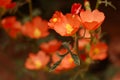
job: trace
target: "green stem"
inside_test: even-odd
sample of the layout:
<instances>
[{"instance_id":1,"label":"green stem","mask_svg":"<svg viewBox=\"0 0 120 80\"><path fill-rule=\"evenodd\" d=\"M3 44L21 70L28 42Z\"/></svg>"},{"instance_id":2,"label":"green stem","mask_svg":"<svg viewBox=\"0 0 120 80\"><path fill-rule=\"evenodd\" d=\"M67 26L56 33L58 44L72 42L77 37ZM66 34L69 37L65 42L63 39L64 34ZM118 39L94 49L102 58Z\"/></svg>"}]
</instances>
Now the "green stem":
<instances>
[{"instance_id":1,"label":"green stem","mask_svg":"<svg viewBox=\"0 0 120 80\"><path fill-rule=\"evenodd\" d=\"M30 17L32 21L32 2L33 1L29 0L29 7Z\"/></svg>"},{"instance_id":2,"label":"green stem","mask_svg":"<svg viewBox=\"0 0 120 80\"><path fill-rule=\"evenodd\" d=\"M78 37L77 33L76 33L73 38L74 38L75 42L74 40L74 45L73 50L76 51L74 52L78 54Z\"/></svg>"},{"instance_id":3,"label":"green stem","mask_svg":"<svg viewBox=\"0 0 120 80\"><path fill-rule=\"evenodd\" d=\"M90 39L90 44L92 44L94 39L93 35L93 31L90 31L91 41Z\"/></svg>"},{"instance_id":4,"label":"green stem","mask_svg":"<svg viewBox=\"0 0 120 80\"><path fill-rule=\"evenodd\" d=\"M96 10L98 8L100 4L105 4L106 8L108 5L110 6L116 10L116 8L112 3L107 1L108 0L100 1L102 0L97 0L96 7L95 6Z\"/></svg>"},{"instance_id":5,"label":"green stem","mask_svg":"<svg viewBox=\"0 0 120 80\"><path fill-rule=\"evenodd\" d=\"M57 54L59 57L64 58L68 53L69 55L69 51L65 53L66 54L60 55L58 52Z\"/></svg>"},{"instance_id":6,"label":"green stem","mask_svg":"<svg viewBox=\"0 0 120 80\"><path fill-rule=\"evenodd\" d=\"M98 32L92 31L90 31L91 39L90 44L97 44L95 43L99 42L99 37L97 38L96 36L100 36L101 28L97 28L99 29Z\"/></svg>"},{"instance_id":7,"label":"green stem","mask_svg":"<svg viewBox=\"0 0 120 80\"><path fill-rule=\"evenodd\" d=\"M100 4L101 0L97 0L95 9L99 9L98 8Z\"/></svg>"},{"instance_id":8,"label":"green stem","mask_svg":"<svg viewBox=\"0 0 120 80\"><path fill-rule=\"evenodd\" d=\"M90 10L91 12L90 2L89 1L85 1L84 5L86 10Z\"/></svg>"},{"instance_id":9,"label":"green stem","mask_svg":"<svg viewBox=\"0 0 120 80\"><path fill-rule=\"evenodd\" d=\"M87 80L85 78L85 74L88 70L89 69L89 65L83 64L85 66L80 67L79 69L74 75L71 80L77 80L77 77L80 76L82 80Z\"/></svg>"}]
</instances>

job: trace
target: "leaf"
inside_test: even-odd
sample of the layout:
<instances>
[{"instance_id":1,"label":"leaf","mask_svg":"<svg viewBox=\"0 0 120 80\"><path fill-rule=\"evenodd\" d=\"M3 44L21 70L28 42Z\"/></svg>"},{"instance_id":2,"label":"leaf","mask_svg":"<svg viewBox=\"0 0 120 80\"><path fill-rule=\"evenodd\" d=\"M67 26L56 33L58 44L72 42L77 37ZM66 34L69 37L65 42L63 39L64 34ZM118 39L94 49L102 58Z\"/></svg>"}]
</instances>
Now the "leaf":
<instances>
[{"instance_id":1,"label":"leaf","mask_svg":"<svg viewBox=\"0 0 120 80\"><path fill-rule=\"evenodd\" d=\"M72 58L73 58L74 62L76 65L80 65L80 61L78 56L74 54L71 54Z\"/></svg>"},{"instance_id":2,"label":"leaf","mask_svg":"<svg viewBox=\"0 0 120 80\"><path fill-rule=\"evenodd\" d=\"M50 69L49 72L50 72L54 71L61 62L62 60L62 58L54 64L53 65Z\"/></svg>"},{"instance_id":3,"label":"leaf","mask_svg":"<svg viewBox=\"0 0 120 80\"><path fill-rule=\"evenodd\" d=\"M80 61L78 56L71 52L70 47L69 49L69 44L66 42L64 42L63 45L68 51L71 55L73 60L75 61L73 62L77 65L80 65Z\"/></svg>"}]
</instances>

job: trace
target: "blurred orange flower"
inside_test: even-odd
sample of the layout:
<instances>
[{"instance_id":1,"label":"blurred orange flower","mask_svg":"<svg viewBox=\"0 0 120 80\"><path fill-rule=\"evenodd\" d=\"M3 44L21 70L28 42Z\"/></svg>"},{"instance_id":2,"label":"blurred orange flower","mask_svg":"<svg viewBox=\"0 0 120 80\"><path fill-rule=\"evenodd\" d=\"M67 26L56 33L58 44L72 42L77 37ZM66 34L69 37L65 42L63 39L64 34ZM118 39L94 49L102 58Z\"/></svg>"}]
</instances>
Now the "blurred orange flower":
<instances>
[{"instance_id":1,"label":"blurred orange flower","mask_svg":"<svg viewBox=\"0 0 120 80\"><path fill-rule=\"evenodd\" d=\"M97 10L93 10L92 13L90 10L82 11L81 10L80 16L83 27L84 27L89 30L94 30L98 28L99 26L100 28L100 26L104 20L105 18L104 13L99 11L100 10L95 9Z\"/></svg>"},{"instance_id":2,"label":"blurred orange flower","mask_svg":"<svg viewBox=\"0 0 120 80\"><path fill-rule=\"evenodd\" d=\"M60 64L60 66L59 64L55 70L57 72L64 70L67 70L75 67L76 66L70 54L67 54L62 60ZM54 53L52 57L53 63L53 64L60 60L60 57L55 54ZM58 51L60 55L62 55L66 53L68 51L66 49L62 49Z\"/></svg>"},{"instance_id":3,"label":"blurred orange flower","mask_svg":"<svg viewBox=\"0 0 120 80\"><path fill-rule=\"evenodd\" d=\"M55 39L52 40L48 42L45 42L40 44L40 48L47 53L51 54L52 53L58 50L60 47L62 43L62 42Z\"/></svg>"},{"instance_id":4,"label":"blurred orange flower","mask_svg":"<svg viewBox=\"0 0 120 80\"><path fill-rule=\"evenodd\" d=\"M0 6L1 8L5 8L9 9L15 7L16 6L16 2L12 2L12 0L0 0Z\"/></svg>"},{"instance_id":5,"label":"blurred orange flower","mask_svg":"<svg viewBox=\"0 0 120 80\"><path fill-rule=\"evenodd\" d=\"M50 20L48 24L51 29L53 29L62 36L70 36L74 34L79 28L81 24L80 21L80 19L78 15L69 14L63 15L61 12L57 11L56 11L53 16Z\"/></svg>"},{"instance_id":6,"label":"blurred orange flower","mask_svg":"<svg viewBox=\"0 0 120 80\"><path fill-rule=\"evenodd\" d=\"M12 16L4 18L1 22L2 27L4 28L7 33L8 31L8 33L12 38L16 38L17 34L21 32L21 27L22 27L20 22L17 21L15 16Z\"/></svg>"},{"instance_id":7,"label":"blurred orange flower","mask_svg":"<svg viewBox=\"0 0 120 80\"><path fill-rule=\"evenodd\" d=\"M108 47L105 43L101 42L100 42L96 44L92 44L89 54L90 57L94 60L102 60L106 58L107 57L107 53Z\"/></svg>"},{"instance_id":8,"label":"blurred orange flower","mask_svg":"<svg viewBox=\"0 0 120 80\"><path fill-rule=\"evenodd\" d=\"M25 63L25 67L28 69L33 70L35 70L43 68L48 64L49 60L50 59L48 55L46 55L46 53L42 51L40 51L36 54L30 53L28 58L27 59Z\"/></svg>"},{"instance_id":9,"label":"blurred orange flower","mask_svg":"<svg viewBox=\"0 0 120 80\"><path fill-rule=\"evenodd\" d=\"M26 22L22 28L22 32L25 36L29 36L28 37L37 39L40 38L45 37L49 34L48 29L48 25L46 20L42 20L42 18L38 17L34 17L36 18L33 18L31 22Z\"/></svg>"}]
</instances>

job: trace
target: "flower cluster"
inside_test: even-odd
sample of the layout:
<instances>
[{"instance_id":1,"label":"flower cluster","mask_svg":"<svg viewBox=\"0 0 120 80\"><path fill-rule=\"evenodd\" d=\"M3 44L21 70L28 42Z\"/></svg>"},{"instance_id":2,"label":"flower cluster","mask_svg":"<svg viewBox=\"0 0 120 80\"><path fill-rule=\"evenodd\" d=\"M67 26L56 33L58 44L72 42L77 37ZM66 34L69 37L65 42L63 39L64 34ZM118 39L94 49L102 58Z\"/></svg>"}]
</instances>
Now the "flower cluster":
<instances>
[{"instance_id":1,"label":"flower cluster","mask_svg":"<svg viewBox=\"0 0 120 80\"><path fill-rule=\"evenodd\" d=\"M36 53L31 52L26 60L25 65L26 68L32 70L44 69L45 68L49 66L50 66L51 71L56 70L54 71L58 72L74 68L81 63L80 61L89 65L93 62L97 60L97 61L106 59L107 57L107 53L108 47L106 43L101 41L100 39L101 37L101 25L103 22L105 18L105 14L97 9L91 10L89 3L89 1L85 0L85 9L82 8L82 4L78 3L74 3L71 8L71 12L69 13L64 14L60 11L55 11L55 12L51 18L48 21L43 19L42 18L41 16L37 16L30 18L32 19L28 21L21 23L23 22L18 21L16 16L12 16L4 17L1 19L1 25L4 30L13 38L18 38L16 37L22 36L27 37L31 39L40 40L48 37L51 35L50 30L56 31L55 32L55 34L59 34L58 36L62 37L62 38L66 37L70 37L74 40L66 42L65 42L62 40L58 39L54 37L53 39L49 40L44 40L40 43L38 44L39 46L39 51ZM1 1L0 2L0 8L4 8L6 9L15 7L15 2L13 2L10 0L3 0Z\"/></svg>"},{"instance_id":2,"label":"flower cluster","mask_svg":"<svg viewBox=\"0 0 120 80\"><path fill-rule=\"evenodd\" d=\"M51 29L53 29L62 36L70 36L76 33L79 28L81 23L80 22L80 17L77 15L73 15L69 13L70 14L63 15L62 12L60 12L56 11L53 16L50 20L50 22L48 24Z\"/></svg>"},{"instance_id":3,"label":"flower cluster","mask_svg":"<svg viewBox=\"0 0 120 80\"><path fill-rule=\"evenodd\" d=\"M7 17L2 20L1 23L3 27L8 33L11 37L16 38L18 33L21 34L22 34L31 38L37 39L43 37L45 37L49 34L48 29L47 21L46 20L42 20L41 17L37 17L33 18L31 22L29 22L29 21L23 24L23 25L18 21L17 21L15 16L9 16L11 17Z\"/></svg>"},{"instance_id":4,"label":"flower cluster","mask_svg":"<svg viewBox=\"0 0 120 80\"><path fill-rule=\"evenodd\" d=\"M16 6L16 2L12 2L12 0L1 0L0 3L0 8L9 9L14 8Z\"/></svg>"}]
</instances>

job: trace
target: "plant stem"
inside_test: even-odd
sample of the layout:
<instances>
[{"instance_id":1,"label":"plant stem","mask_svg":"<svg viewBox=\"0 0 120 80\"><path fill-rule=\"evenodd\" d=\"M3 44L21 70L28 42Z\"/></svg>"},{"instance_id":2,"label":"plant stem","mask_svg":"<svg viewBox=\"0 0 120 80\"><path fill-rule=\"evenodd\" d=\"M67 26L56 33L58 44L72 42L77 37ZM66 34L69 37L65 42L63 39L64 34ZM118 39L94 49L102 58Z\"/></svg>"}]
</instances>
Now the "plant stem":
<instances>
[{"instance_id":1,"label":"plant stem","mask_svg":"<svg viewBox=\"0 0 120 80\"><path fill-rule=\"evenodd\" d=\"M32 1L30 0L28 1L29 5L29 7L30 17L32 21Z\"/></svg>"},{"instance_id":2,"label":"plant stem","mask_svg":"<svg viewBox=\"0 0 120 80\"><path fill-rule=\"evenodd\" d=\"M95 9L99 9L98 8L100 4L101 0L97 0Z\"/></svg>"},{"instance_id":3,"label":"plant stem","mask_svg":"<svg viewBox=\"0 0 120 80\"><path fill-rule=\"evenodd\" d=\"M100 4L105 4L106 8L108 5L110 6L116 10L116 8L112 3L107 1L108 0L100 1L102 0L97 0L96 7L95 6L96 10L98 8Z\"/></svg>"},{"instance_id":4,"label":"plant stem","mask_svg":"<svg viewBox=\"0 0 120 80\"><path fill-rule=\"evenodd\" d=\"M74 52L78 54L78 37L77 33L76 33L73 38L74 38L74 45L73 50L76 51Z\"/></svg>"},{"instance_id":5,"label":"plant stem","mask_svg":"<svg viewBox=\"0 0 120 80\"><path fill-rule=\"evenodd\" d=\"M90 10L91 12L90 2L86 0L84 3L85 8L86 10Z\"/></svg>"}]
</instances>

